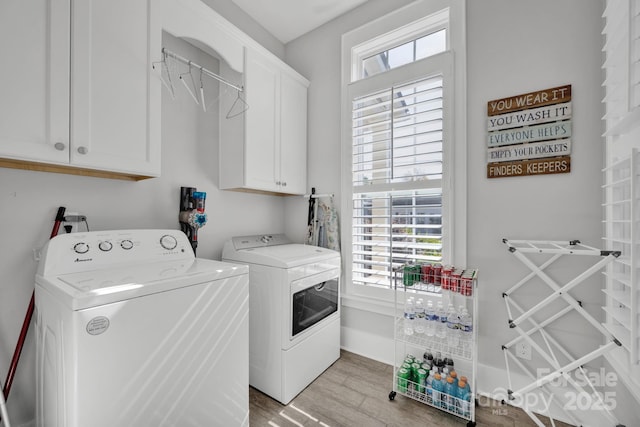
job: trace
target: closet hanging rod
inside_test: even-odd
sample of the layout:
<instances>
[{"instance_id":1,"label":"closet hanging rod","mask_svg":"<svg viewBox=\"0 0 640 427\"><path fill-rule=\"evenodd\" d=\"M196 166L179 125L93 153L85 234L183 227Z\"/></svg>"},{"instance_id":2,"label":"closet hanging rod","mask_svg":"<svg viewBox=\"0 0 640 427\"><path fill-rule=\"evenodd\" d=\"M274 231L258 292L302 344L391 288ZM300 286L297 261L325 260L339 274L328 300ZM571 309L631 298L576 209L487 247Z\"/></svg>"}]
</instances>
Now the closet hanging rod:
<instances>
[{"instance_id":1,"label":"closet hanging rod","mask_svg":"<svg viewBox=\"0 0 640 427\"><path fill-rule=\"evenodd\" d=\"M240 92L243 92L243 87L235 85L222 77L207 69L186 58L179 55L163 47L162 49L162 53L175 59L191 67L197 68L203 73L217 80L222 83L227 85L235 89Z\"/></svg>"}]
</instances>

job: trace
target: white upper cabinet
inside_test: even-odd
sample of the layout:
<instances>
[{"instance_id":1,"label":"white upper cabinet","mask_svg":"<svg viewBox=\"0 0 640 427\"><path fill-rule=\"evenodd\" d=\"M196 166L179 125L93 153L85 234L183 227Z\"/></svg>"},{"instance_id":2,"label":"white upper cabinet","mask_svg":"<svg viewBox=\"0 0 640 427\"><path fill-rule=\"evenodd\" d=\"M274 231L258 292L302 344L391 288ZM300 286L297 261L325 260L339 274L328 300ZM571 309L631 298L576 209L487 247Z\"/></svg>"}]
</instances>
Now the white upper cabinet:
<instances>
[{"instance_id":1,"label":"white upper cabinet","mask_svg":"<svg viewBox=\"0 0 640 427\"><path fill-rule=\"evenodd\" d=\"M20 0L3 0L0 4L0 45L5 55L5 65L0 71L0 77L10 91L0 101L0 166L14 167L116 178L139 179L160 175L160 81L152 70L152 63L161 57L161 31L152 0L113 0L109 1L81 0L42 0L25 2Z\"/></svg>"},{"instance_id":2,"label":"white upper cabinet","mask_svg":"<svg viewBox=\"0 0 640 427\"><path fill-rule=\"evenodd\" d=\"M306 180L307 172L307 85L291 74L284 72L280 74L280 151L280 181L286 192L296 194L304 194L307 190Z\"/></svg>"},{"instance_id":3,"label":"white upper cabinet","mask_svg":"<svg viewBox=\"0 0 640 427\"><path fill-rule=\"evenodd\" d=\"M36 0L32 1L4 0L0 2L0 49L3 65L0 69L0 78L3 88L3 94L0 98L0 156L9 158L62 163L69 161L69 74L70 0Z\"/></svg>"},{"instance_id":4,"label":"white upper cabinet","mask_svg":"<svg viewBox=\"0 0 640 427\"><path fill-rule=\"evenodd\" d=\"M248 47L245 50L244 73L244 92L240 94L246 103L246 110L240 115L238 95L234 90L226 90L221 98L220 123L220 189L250 190L286 194L304 194L306 187L307 121L307 93L308 81L270 54ZM237 80L237 75L227 67L221 66L222 75Z\"/></svg>"}]
</instances>

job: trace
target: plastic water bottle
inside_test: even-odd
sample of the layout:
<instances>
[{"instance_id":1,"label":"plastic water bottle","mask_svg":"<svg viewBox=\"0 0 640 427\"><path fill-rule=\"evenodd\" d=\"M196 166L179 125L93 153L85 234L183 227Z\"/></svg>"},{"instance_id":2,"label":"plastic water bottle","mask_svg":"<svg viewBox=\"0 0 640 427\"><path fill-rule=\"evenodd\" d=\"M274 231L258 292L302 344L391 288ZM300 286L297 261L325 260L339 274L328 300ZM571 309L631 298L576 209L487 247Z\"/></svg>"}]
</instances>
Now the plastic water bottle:
<instances>
[{"instance_id":1,"label":"plastic water bottle","mask_svg":"<svg viewBox=\"0 0 640 427\"><path fill-rule=\"evenodd\" d=\"M438 373L436 373L431 383L432 387L433 406L442 407L444 387L444 385L441 379L441 375Z\"/></svg>"},{"instance_id":2,"label":"plastic water bottle","mask_svg":"<svg viewBox=\"0 0 640 427\"><path fill-rule=\"evenodd\" d=\"M443 306L442 302L438 301L436 312L437 320L438 318L435 335L443 341L446 337L446 333L447 313Z\"/></svg>"},{"instance_id":3,"label":"plastic water bottle","mask_svg":"<svg viewBox=\"0 0 640 427\"><path fill-rule=\"evenodd\" d=\"M416 301L414 312L415 311L414 329L415 333L419 334L423 334L425 331L425 310L422 298Z\"/></svg>"},{"instance_id":4,"label":"plastic water bottle","mask_svg":"<svg viewBox=\"0 0 640 427\"><path fill-rule=\"evenodd\" d=\"M458 393L458 391L453 379L451 376L448 376L444 384L444 392L445 394L443 399L443 403L442 407L450 411L455 413L456 409L456 404Z\"/></svg>"},{"instance_id":5,"label":"plastic water bottle","mask_svg":"<svg viewBox=\"0 0 640 427\"><path fill-rule=\"evenodd\" d=\"M427 396L432 398L433 394L433 389L432 391L433 383L432 385L435 375L436 371L432 369L432 370L429 371L429 374L426 380L426 390Z\"/></svg>"},{"instance_id":6,"label":"plastic water bottle","mask_svg":"<svg viewBox=\"0 0 640 427\"><path fill-rule=\"evenodd\" d=\"M413 297L409 297L406 301L404 309L404 333L407 335L413 335L414 331L413 327L413 323L415 318L415 313Z\"/></svg>"},{"instance_id":7,"label":"plastic water bottle","mask_svg":"<svg viewBox=\"0 0 640 427\"><path fill-rule=\"evenodd\" d=\"M430 337L434 337L436 327L435 316L435 310L432 301L428 299L427 305L425 309L425 334Z\"/></svg>"},{"instance_id":8,"label":"plastic water bottle","mask_svg":"<svg viewBox=\"0 0 640 427\"><path fill-rule=\"evenodd\" d=\"M447 328L446 332L447 342L450 347L458 347L459 343L460 343L459 338L458 320L459 316L452 304L449 304L447 312Z\"/></svg>"},{"instance_id":9,"label":"plastic water bottle","mask_svg":"<svg viewBox=\"0 0 640 427\"><path fill-rule=\"evenodd\" d=\"M472 341L473 333L472 335L473 328L472 317L464 307L460 315L460 334L464 351L468 351L472 345Z\"/></svg>"},{"instance_id":10,"label":"plastic water bottle","mask_svg":"<svg viewBox=\"0 0 640 427\"><path fill-rule=\"evenodd\" d=\"M470 387L465 378L461 377L459 381L458 388L458 392L457 396L459 400L458 401L460 405L460 414L467 418L470 416L471 404L471 392Z\"/></svg>"}]
</instances>

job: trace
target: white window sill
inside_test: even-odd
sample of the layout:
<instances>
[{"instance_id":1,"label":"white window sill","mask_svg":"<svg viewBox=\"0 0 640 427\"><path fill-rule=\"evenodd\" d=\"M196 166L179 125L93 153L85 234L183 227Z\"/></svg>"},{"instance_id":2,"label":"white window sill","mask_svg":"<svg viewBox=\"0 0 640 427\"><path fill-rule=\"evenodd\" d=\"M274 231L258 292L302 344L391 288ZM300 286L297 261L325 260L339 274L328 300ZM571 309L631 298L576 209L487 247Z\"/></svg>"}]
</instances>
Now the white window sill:
<instances>
[{"instance_id":1,"label":"white window sill","mask_svg":"<svg viewBox=\"0 0 640 427\"><path fill-rule=\"evenodd\" d=\"M375 313L390 316L395 316L394 307L394 302L377 298L350 293L343 293L342 295L341 302L342 306Z\"/></svg>"}]
</instances>

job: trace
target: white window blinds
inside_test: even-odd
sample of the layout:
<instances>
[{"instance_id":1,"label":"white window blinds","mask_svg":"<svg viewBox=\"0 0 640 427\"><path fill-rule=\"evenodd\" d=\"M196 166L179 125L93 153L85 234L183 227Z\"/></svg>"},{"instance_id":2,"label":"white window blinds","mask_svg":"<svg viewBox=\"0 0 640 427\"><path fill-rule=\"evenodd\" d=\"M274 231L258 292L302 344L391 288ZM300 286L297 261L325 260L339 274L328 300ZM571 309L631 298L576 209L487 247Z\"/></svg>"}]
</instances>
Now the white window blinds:
<instances>
[{"instance_id":1,"label":"white window blinds","mask_svg":"<svg viewBox=\"0 0 640 427\"><path fill-rule=\"evenodd\" d=\"M353 204L352 223L353 283L389 287L393 269L403 263L410 261L440 262L442 258L442 189L443 155L443 76L437 75L355 98L352 103L352 140Z\"/></svg>"},{"instance_id":2,"label":"white window blinds","mask_svg":"<svg viewBox=\"0 0 640 427\"><path fill-rule=\"evenodd\" d=\"M435 179L440 179L442 174L443 108L443 76L437 76L360 97L353 101L353 183L354 187L376 184Z\"/></svg>"}]
</instances>

